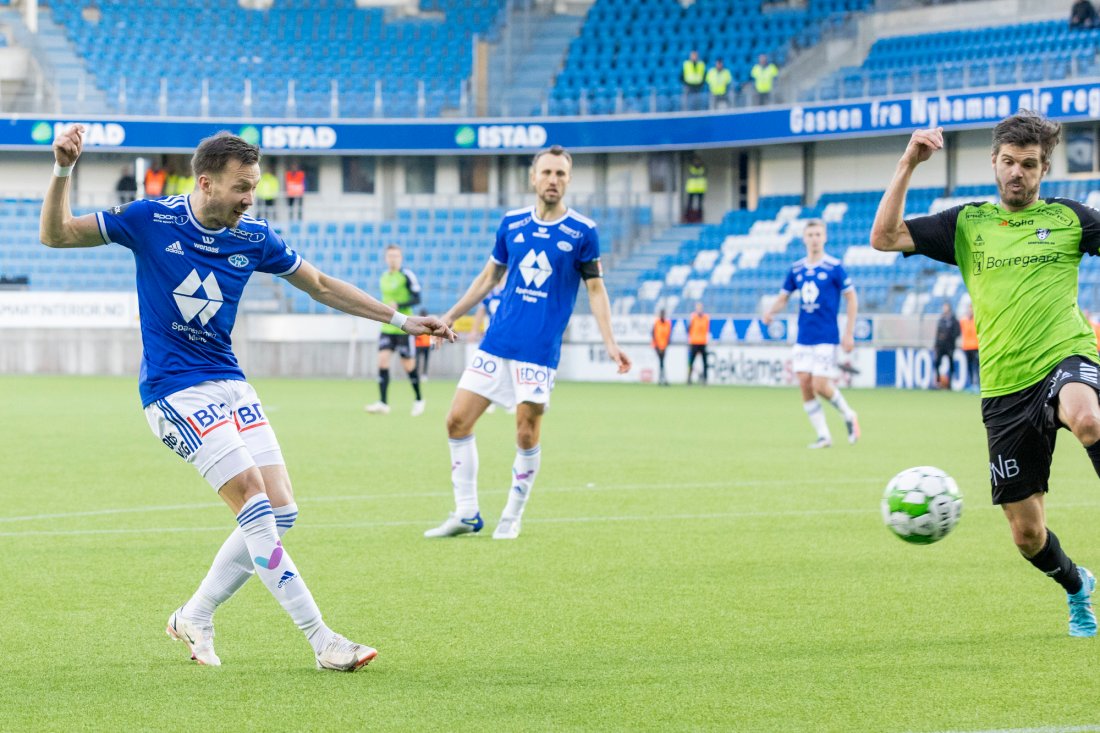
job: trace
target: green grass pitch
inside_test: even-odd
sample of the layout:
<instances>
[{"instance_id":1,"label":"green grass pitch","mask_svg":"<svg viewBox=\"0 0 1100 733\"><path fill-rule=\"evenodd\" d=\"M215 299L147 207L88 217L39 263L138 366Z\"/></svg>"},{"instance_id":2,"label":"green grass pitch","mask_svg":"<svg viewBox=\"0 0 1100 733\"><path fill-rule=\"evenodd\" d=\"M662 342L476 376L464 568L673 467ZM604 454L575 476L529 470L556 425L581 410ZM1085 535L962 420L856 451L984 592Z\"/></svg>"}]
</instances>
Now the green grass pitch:
<instances>
[{"instance_id":1,"label":"green grass pitch","mask_svg":"<svg viewBox=\"0 0 1100 733\"><path fill-rule=\"evenodd\" d=\"M487 414L478 427L484 536L428 541L420 535L450 511L449 461L443 421L454 383L429 382L427 414L411 419L407 385L393 385L390 417L363 414L377 389L368 382L261 380L255 382L283 445L302 515L286 543L332 627L381 650L377 660L354 676L316 671L308 644L255 579L215 616L221 668L198 667L162 631L168 614L190 595L232 524L232 516L195 472L158 443L147 430L133 379L1 377L3 474L0 480L0 548L2 555L0 730L538 730L909 731L1100 730L1100 641L1067 637L1065 594L1017 555L1000 511L990 506L983 428L975 395L851 390L848 399L860 413L865 439L847 446L837 414L826 408L837 445L821 452L805 449L812 436L795 390L559 384L543 430L543 462L518 542L495 542L489 536L505 500L513 452L512 416ZM894 472L922 463L942 467L956 478L966 497L962 520L952 535L934 546L910 546L890 535L879 517L880 492ZM1063 431L1048 502L1050 523L1075 560L1100 572L1100 484L1077 441Z\"/></svg>"}]
</instances>

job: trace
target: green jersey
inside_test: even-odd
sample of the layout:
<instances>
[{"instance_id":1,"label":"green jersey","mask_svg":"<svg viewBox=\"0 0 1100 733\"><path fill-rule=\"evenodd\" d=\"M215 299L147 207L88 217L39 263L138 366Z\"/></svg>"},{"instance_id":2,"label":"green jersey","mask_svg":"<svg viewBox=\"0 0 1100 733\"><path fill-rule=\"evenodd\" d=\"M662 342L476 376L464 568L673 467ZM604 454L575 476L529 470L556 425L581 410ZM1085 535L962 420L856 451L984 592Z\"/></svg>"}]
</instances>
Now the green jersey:
<instances>
[{"instance_id":1,"label":"green jersey","mask_svg":"<svg viewBox=\"0 0 1100 733\"><path fill-rule=\"evenodd\" d=\"M1011 212L989 202L977 202L951 208L937 214L911 219L906 222L918 253L958 267L972 299L981 363L981 385L983 398L1015 393L1042 380L1062 360L1075 354L1097 360L1096 337L1078 305L1078 270L1083 254L1097 255L1100 250L1100 212L1072 200L1052 198L1038 201L1023 211Z\"/></svg>"},{"instance_id":2,"label":"green jersey","mask_svg":"<svg viewBox=\"0 0 1100 733\"><path fill-rule=\"evenodd\" d=\"M381 300L388 304L395 304L398 311L406 315L412 315L412 307L420 302L420 286L416 276L409 270L403 268L397 271L386 270L381 276L380 281ZM404 334L403 330L389 324L382 324L382 333L395 334Z\"/></svg>"}]
</instances>

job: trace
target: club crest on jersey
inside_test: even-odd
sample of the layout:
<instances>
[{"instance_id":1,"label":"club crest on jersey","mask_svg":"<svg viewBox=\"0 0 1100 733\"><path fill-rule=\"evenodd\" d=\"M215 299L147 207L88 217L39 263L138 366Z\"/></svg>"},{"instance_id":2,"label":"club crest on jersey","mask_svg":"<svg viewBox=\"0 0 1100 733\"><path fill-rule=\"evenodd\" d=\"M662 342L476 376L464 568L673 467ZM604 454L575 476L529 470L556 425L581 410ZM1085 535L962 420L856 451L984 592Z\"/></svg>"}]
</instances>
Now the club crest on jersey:
<instances>
[{"instance_id":1,"label":"club crest on jersey","mask_svg":"<svg viewBox=\"0 0 1100 733\"><path fill-rule=\"evenodd\" d=\"M208 274L205 279L200 279L197 270L192 269L191 273L177 286L173 292L174 299L185 321L190 321L197 317L203 327L214 317L223 304L223 297L218 283L213 273ZM202 288L205 297L199 297L195 294Z\"/></svg>"},{"instance_id":2,"label":"club crest on jersey","mask_svg":"<svg viewBox=\"0 0 1100 733\"><path fill-rule=\"evenodd\" d=\"M565 252L569 252L573 251L573 245L568 242L562 241L557 242L557 246L561 251Z\"/></svg>"},{"instance_id":3,"label":"club crest on jersey","mask_svg":"<svg viewBox=\"0 0 1100 733\"><path fill-rule=\"evenodd\" d=\"M1036 230L1036 235L1039 240L1043 241L1047 239L1051 232L1051 229L1041 228Z\"/></svg>"},{"instance_id":4,"label":"club crest on jersey","mask_svg":"<svg viewBox=\"0 0 1100 733\"><path fill-rule=\"evenodd\" d=\"M228 257L228 262L233 266L239 268L243 268L247 266L250 260L244 255L240 254L235 254Z\"/></svg>"}]
</instances>

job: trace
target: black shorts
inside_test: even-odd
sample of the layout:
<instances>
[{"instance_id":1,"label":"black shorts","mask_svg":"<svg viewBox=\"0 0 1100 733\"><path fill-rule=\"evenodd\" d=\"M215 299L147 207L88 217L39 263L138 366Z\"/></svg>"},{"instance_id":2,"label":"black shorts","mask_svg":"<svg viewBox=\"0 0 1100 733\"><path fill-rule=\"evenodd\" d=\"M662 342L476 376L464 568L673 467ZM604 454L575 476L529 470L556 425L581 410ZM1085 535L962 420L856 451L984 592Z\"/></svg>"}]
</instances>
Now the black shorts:
<instances>
[{"instance_id":1,"label":"black shorts","mask_svg":"<svg viewBox=\"0 0 1100 733\"><path fill-rule=\"evenodd\" d=\"M1036 493L1049 491L1048 483L1057 430L1063 426L1057 418L1058 395L1065 384L1078 381L1100 391L1097 363L1080 356L1072 356L1065 359L1041 381L1025 389L1006 395L982 399L982 415L987 434L993 504L1002 504L1021 501Z\"/></svg>"},{"instance_id":2,"label":"black shorts","mask_svg":"<svg viewBox=\"0 0 1100 733\"><path fill-rule=\"evenodd\" d=\"M397 334L381 333L379 343L379 351L386 351L384 350L396 351L401 358L413 358L414 350L413 343L413 336L406 334Z\"/></svg>"}]
</instances>

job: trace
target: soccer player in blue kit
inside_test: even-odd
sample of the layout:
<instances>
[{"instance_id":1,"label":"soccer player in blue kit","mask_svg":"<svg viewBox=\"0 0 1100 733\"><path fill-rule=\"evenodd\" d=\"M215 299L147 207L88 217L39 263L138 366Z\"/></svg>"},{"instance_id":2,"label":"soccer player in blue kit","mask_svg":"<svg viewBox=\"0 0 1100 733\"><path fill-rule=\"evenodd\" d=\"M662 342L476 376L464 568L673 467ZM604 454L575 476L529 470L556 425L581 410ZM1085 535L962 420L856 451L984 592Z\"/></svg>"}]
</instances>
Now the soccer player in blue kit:
<instances>
[{"instance_id":1,"label":"soccer player in blue kit","mask_svg":"<svg viewBox=\"0 0 1100 733\"><path fill-rule=\"evenodd\" d=\"M376 656L376 649L350 641L327 627L311 594L280 538L296 521L297 509L280 447L255 390L246 381L231 348L230 336L243 287L254 270L281 276L319 302L353 315L401 327L409 334L427 333L453 341L454 333L437 318L406 317L349 284L327 276L302 259L265 221L247 217L260 176L260 149L227 132L202 140L191 161L197 184L192 194L128 203L98 213L73 217L69 201L69 175L82 150L84 126L74 124L54 140L55 167L41 213L40 238L45 245L58 248L93 247L115 242L134 252L143 349L139 390L147 421L158 441L196 468L235 514L238 526L223 544L195 595L168 618L167 634L185 643L199 664L220 665L213 647L213 613L255 573L309 640L319 668L354 672Z\"/></svg>"},{"instance_id":2,"label":"soccer player in blue kit","mask_svg":"<svg viewBox=\"0 0 1100 733\"><path fill-rule=\"evenodd\" d=\"M447 326L483 300L504 277L502 298L483 341L461 377L446 422L450 445L455 511L439 526L425 532L425 537L447 537L478 532L485 526L479 511L477 491L478 454L473 430L478 420L492 402L516 409L516 453L507 503L493 537L497 539L514 539L520 535L521 518L540 465L540 423L549 400L560 355L562 335L572 313L582 279L608 355L621 374L630 370L631 362L616 344L611 328L610 302L602 278L596 223L565 206L563 199L571 176L572 160L566 149L556 145L534 155L529 178L537 197L535 205L507 212L502 218L489 261L460 300L441 317Z\"/></svg>"},{"instance_id":3,"label":"soccer player in blue kit","mask_svg":"<svg viewBox=\"0 0 1100 733\"><path fill-rule=\"evenodd\" d=\"M818 438L808 446L814 449L830 447L832 440L818 396L822 397L840 412L845 422L849 442L853 444L860 438L860 428L857 415L850 407L834 382L837 376L837 344L848 353L854 349L854 329L858 306L856 292L839 259L825 254L826 228L824 221L816 219L806 222L802 236L807 254L793 265L777 298L762 319L766 325L786 306L791 293L798 291L800 295L797 338L793 353L793 367L798 377L804 409ZM846 323L844 335L840 336L837 319L842 295L846 300Z\"/></svg>"}]
</instances>

